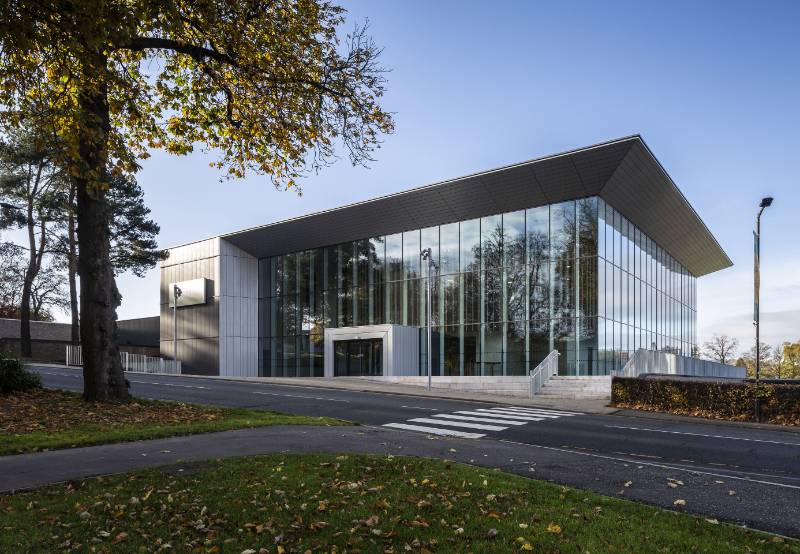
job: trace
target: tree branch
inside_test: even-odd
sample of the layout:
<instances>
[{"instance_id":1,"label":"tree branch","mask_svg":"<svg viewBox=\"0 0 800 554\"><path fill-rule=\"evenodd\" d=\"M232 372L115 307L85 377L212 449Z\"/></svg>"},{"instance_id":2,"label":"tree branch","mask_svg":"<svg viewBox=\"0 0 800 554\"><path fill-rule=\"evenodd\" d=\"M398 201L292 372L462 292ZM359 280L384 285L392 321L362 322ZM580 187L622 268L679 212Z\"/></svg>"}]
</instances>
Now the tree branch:
<instances>
[{"instance_id":1,"label":"tree branch","mask_svg":"<svg viewBox=\"0 0 800 554\"><path fill-rule=\"evenodd\" d=\"M209 58L235 67L239 67L237 61L229 55L215 50L176 40L158 37L148 37L138 36L132 38L130 42L120 47L131 50L139 51L147 49L156 49L169 50L188 55L198 61L203 61Z\"/></svg>"}]
</instances>

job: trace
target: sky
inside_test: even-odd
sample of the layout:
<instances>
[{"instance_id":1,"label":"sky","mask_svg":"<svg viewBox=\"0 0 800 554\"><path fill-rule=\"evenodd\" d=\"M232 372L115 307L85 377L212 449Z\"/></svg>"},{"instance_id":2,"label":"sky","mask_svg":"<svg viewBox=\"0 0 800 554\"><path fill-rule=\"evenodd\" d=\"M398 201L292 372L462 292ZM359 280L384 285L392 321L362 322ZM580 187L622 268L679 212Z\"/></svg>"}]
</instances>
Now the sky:
<instances>
[{"instance_id":1,"label":"sky","mask_svg":"<svg viewBox=\"0 0 800 554\"><path fill-rule=\"evenodd\" d=\"M155 219L161 224L160 247L167 247L363 200L438 181L636 133L640 133L734 262L733 267L699 279L699 326L701 343L715 332L737 336L744 350L752 345L752 230L760 198L770 195L776 199L762 219L762 339L769 343L800 340L800 245L797 216L800 203L800 65L800 2L590 1L460 2L345 2L349 17L343 31L368 19L374 40L384 47L381 64L390 69L384 107L396 116L396 132L386 138L369 168L352 167L345 156L333 166L302 181L303 195L275 190L265 178L252 177L239 181L220 181L220 172L208 166L215 156L198 152L181 158L155 151L138 176ZM124 319L158 314L158 269L141 278L123 276L118 283L124 299L118 315Z\"/></svg>"}]
</instances>

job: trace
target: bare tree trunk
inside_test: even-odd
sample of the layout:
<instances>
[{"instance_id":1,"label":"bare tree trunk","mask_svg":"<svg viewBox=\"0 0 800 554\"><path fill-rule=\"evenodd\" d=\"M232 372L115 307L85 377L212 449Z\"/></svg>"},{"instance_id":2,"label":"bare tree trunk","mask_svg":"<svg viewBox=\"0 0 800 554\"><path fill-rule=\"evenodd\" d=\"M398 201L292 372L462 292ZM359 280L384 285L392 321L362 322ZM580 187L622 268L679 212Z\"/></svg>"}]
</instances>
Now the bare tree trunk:
<instances>
[{"instance_id":1,"label":"bare tree trunk","mask_svg":"<svg viewBox=\"0 0 800 554\"><path fill-rule=\"evenodd\" d=\"M79 150L83 166L76 181L77 195L77 230L79 251L78 268L80 279L80 330L83 360L84 398L90 400L124 399L130 397L122 369L117 338L116 310L120 303L121 297L118 291L110 261L109 216L105 187L108 183L106 141L110 127L106 87L102 82L106 65L105 55L99 54L87 64L91 72L85 81L95 85L81 91L80 99L83 122L80 129Z\"/></svg>"},{"instance_id":2,"label":"bare tree trunk","mask_svg":"<svg viewBox=\"0 0 800 554\"><path fill-rule=\"evenodd\" d=\"M32 350L30 324L31 314L31 293L34 280L38 272L37 255L37 248L35 236L35 222L33 217L35 197L36 192L31 193L29 189L27 204L27 227L29 256L24 278L20 310L20 348L22 357L27 358L32 357ZM37 181L34 186L38 188L38 175ZM39 176L41 173L41 164L39 170ZM44 233L44 227L41 232Z\"/></svg>"},{"instance_id":3,"label":"bare tree trunk","mask_svg":"<svg viewBox=\"0 0 800 554\"><path fill-rule=\"evenodd\" d=\"M80 344L79 305L78 301L77 280L78 263L77 254L77 241L75 229L75 215L73 209L75 202L76 187L73 183L70 187L69 198L69 212L67 225L68 243L68 276L70 300L71 328L71 343L75 345Z\"/></svg>"},{"instance_id":4,"label":"bare tree trunk","mask_svg":"<svg viewBox=\"0 0 800 554\"><path fill-rule=\"evenodd\" d=\"M31 307L30 303L33 278L31 276L33 271L30 264L30 262L25 272L20 309L20 352L22 357L27 358L31 358L32 354L31 333L30 329Z\"/></svg>"}]
</instances>

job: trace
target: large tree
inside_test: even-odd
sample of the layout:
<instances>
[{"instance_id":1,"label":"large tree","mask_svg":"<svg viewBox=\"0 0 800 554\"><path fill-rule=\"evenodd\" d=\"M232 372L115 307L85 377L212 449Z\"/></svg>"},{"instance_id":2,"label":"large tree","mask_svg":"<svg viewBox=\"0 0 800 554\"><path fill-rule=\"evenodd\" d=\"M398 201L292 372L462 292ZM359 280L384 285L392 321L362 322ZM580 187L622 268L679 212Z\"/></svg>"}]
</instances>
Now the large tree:
<instances>
[{"instance_id":1,"label":"large tree","mask_svg":"<svg viewBox=\"0 0 800 554\"><path fill-rule=\"evenodd\" d=\"M144 192L132 174L111 178L108 194L109 210L113 215L109 223L111 265L116 276L129 271L140 278L162 258L165 253L158 249L157 238L161 227L150 218L150 210L144 202ZM80 344L78 286L78 247L76 229L76 188L73 183L64 197L66 202L58 236L53 249L57 257L59 267L67 274L69 297L69 310L71 314L71 340L73 344Z\"/></svg>"},{"instance_id":2,"label":"large tree","mask_svg":"<svg viewBox=\"0 0 800 554\"><path fill-rule=\"evenodd\" d=\"M130 173L151 148L162 148L174 154L185 154L202 144L219 154L216 165L230 177L241 177L251 171L268 176L277 187L293 188L303 172L320 168L334 159L337 145L345 146L353 163L368 161L382 133L392 131L392 118L378 104L384 89L383 71L376 61L380 52L363 28L357 28L340 44L338 29L344 21L343 9L325 0L178 0L163 2L156 0L11 0L0 4L0 99L7 122L41 116L41 126L51 128L69 144L63 162L76 182L81 306L81 340L84 351L84 398L97 399L129 396L120 365L116 334L116 308L121 303L111 266L108 192L112 175Z\"/></svg>"},{"instance_id":3,"label":"large tree","mask_svg":"<svg viewBox=\"0 0 800 554\"><path fill-rule=\"evenodd\" d=\"M12 205L19 205L24 212L24 217L20 221L26 232L27 261L20 294L20 349L22 357L30 357L32 353L30 323L32 316L32 291L53 241L54 227L62 213L60 208L63 203L61 199L68 179L63 169L53 162L59 149L58 140L53 136L40 133L26 125L17 128L17 132L8 135L0 143L0 198Z\"/></svg>"}]
</instances>

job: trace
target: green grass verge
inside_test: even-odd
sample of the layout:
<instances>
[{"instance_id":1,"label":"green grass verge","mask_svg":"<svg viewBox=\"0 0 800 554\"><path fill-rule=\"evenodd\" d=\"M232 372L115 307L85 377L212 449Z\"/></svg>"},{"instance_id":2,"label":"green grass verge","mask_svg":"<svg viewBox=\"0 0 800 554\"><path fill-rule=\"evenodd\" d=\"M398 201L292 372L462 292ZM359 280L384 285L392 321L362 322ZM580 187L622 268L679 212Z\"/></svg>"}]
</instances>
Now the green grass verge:
<instances>
[{"instance_id":1,"label":"green grass verge","mask_svg":"<svg viewBox=\"0 0 800 554\"><path fill-rule=\"evenodd\" d=\"M575 490L504 473L442 461L417 458L375 456L273 455L175 466L45 488L37 491L0 496L3 531L0 535L0 552L44 551L149 552L153 551L258 553L273 552L501 552L527 551L557 553L651 552L672 553L800 552L798 543L702 518Z\"/></svg>"},{"instance_id":2,"label":"green grass verge","mask_svg":"<svg viewBox=\"0 0 800 554\"><path fill-rule=\"evenodd\" d=\"M85 404L77 394L60 391L41 391L29 397L40 404L35 409L18 415L28 420L38 414L42 414L42 430L31 429L30 421L26 421L25 432L7 432L0 435L0 455L129 441L275 425L346 425L351 423L331 418L313 417L242 408L226 408L150 400L138 399L131 403ZM52 425L53 411L71 420L69 425ZM0 397L0 403L8 401L9 397Z\"/></svg>"}]
</instances>

